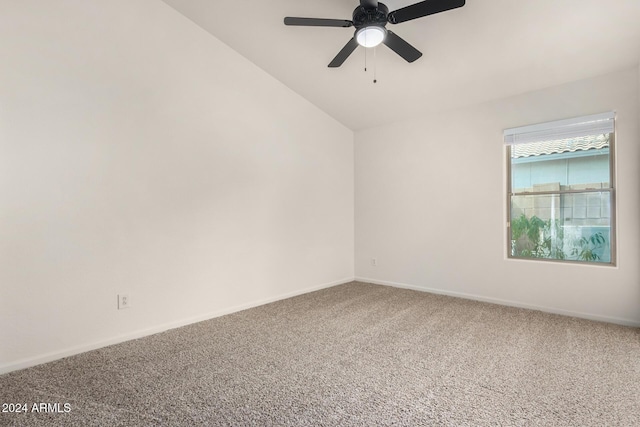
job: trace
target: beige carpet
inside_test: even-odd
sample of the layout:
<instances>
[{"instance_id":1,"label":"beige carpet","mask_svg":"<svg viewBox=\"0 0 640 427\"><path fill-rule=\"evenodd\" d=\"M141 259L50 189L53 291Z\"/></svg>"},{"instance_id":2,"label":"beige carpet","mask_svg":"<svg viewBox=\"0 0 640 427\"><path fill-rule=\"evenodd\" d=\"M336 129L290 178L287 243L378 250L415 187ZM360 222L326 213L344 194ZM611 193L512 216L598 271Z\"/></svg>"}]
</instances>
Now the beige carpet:
<instances>
[{"instance_id":1,"label":"beige carpet","mask_svg":"<svg viewBox=\"0 0 640 427\"><path fill-rule=\"evenodd\" d=\"M362 283L350 283L24 370L0 376L0 403L49 403L70 404L70 413L0 414L0 425L92 426L141 425L371 426L382 425L417 426L640 426L640 330L613 325Z\"/></svg>"}]
</instances>

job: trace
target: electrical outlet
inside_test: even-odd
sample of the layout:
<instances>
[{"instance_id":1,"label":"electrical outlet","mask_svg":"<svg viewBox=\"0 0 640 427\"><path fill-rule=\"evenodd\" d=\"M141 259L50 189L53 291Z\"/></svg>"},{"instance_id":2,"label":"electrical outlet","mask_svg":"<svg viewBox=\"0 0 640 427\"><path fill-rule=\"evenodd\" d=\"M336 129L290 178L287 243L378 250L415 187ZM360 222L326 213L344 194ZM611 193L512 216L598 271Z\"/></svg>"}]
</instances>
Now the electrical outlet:
<instances>
[{"instance_id":1,"label":"electrical outlet","mask_svg":"<svg viewBox=\"0 0 640 427\"><path fill-rule=\"evenodd\" d=\"M130 300L128 294L119 294L118 297L118 308L119 310L129 308L130 304Z\"/></svg>"},{"instance_id":2,"label":"electrical outlet","mask_svg":"<svg viewBox=\"0 0 640 427\"><path fill-rule=\"evenodd\" d=\"M372 258L371 261L371 265L373 266L377 266L377 260L376 258Z\"/></svg>"}]
</instances>

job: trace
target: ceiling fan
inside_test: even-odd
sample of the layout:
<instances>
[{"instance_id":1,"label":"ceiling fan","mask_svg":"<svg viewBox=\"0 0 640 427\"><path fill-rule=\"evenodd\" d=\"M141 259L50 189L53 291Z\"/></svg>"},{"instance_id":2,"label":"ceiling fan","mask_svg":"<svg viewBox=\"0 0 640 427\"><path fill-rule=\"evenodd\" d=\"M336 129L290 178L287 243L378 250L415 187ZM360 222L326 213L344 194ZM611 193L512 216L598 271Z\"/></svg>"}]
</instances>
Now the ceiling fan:
<instances>
[{"instance_id":1,"label":"ceiling fan","mask_svg":"<svg viewBox=\"0 0 640 427\"><path fill-rule=\"evenodd\" d=\"M390 12L387 6L375 0L360 0L360 4L353 12L352 20L347 20L312 18L284 17L284 24L292 26L339 27L356 27L355 34L327 67L340 67L344 62L359 45L366 47L374 47L382 43L394 51L408 62L413 62L422 56L421 52L390 30L386 29L387 23L396 24L461 7L465 5L465 0L427 0Z\"/></svg>"}]
</instances>

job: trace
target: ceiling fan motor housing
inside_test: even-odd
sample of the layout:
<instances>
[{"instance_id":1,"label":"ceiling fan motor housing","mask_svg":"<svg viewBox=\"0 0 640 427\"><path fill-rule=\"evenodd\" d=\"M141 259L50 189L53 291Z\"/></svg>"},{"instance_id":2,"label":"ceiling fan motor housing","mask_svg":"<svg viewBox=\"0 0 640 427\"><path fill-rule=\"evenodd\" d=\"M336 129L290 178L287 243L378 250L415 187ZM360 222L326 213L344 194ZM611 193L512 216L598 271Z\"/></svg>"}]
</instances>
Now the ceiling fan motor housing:
<instances>
[{"instance_id":1,"label":"ceiling fan motor housing","mask_svg":"<svg viewBox=\"0 0 640 427\"><path fill-rule=\"evenodd\" d=\"M385 27L388 21L387 17L389 12L388 7L382 3L378 3L378 8L367 8L360 6L355 9L353 13L353 25L357 30L366 27L374 25L376 26Z\"/></svg>"}]
</instances>

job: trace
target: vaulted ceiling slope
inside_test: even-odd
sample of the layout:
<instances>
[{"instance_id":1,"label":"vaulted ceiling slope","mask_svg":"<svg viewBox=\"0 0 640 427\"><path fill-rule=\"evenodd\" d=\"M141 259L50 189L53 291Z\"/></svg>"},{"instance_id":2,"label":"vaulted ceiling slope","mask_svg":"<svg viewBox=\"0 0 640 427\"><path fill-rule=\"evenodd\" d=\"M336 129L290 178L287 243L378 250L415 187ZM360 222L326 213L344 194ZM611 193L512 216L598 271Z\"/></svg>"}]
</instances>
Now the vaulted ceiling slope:
<instances>
[{"instance_id":1,"label":"vaulted ceiling slope","mask_svg":"<svg viewBox=\"0 0 640 427\"><path fill-rule=\"evenodd\" d=\"M373 51L367 53L368 71L364 72L365 48L359 47L340 68L327 68L328 64L353 35L353 28L293 27L282 24L285 16L349 19L359 0L241 0L231 1L209 0L162 0L296 92L354 131L439 111L475 104L636 66L640 59L640 0L468 0L464 7L395 25L392 30L421 51L424 55L411 65L384 46L377 47L375 65L378 83L373 84ZM413 4L417 0L388 0L384 2L391 11Z\"/></svg>"}]
</instances>

